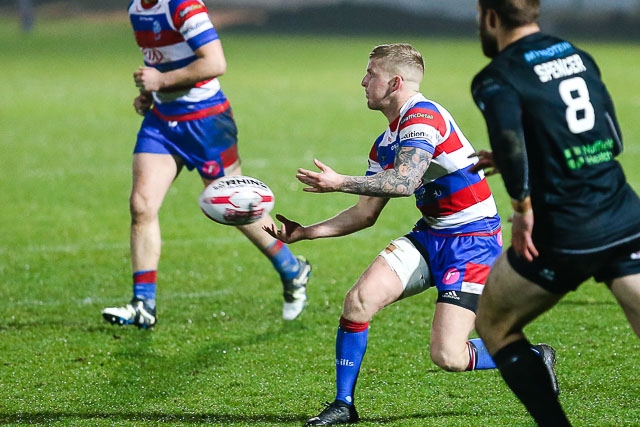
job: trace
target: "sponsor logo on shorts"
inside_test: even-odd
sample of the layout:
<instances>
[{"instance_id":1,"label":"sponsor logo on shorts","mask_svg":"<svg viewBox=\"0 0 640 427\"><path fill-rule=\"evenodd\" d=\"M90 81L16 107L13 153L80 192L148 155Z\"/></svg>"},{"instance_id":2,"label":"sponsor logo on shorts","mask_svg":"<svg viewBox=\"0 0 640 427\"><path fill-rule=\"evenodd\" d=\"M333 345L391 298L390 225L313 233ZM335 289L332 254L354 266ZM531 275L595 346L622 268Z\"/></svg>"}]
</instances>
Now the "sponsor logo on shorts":
<instances>
[{"instance_id":1,"label":"sponsor logo on shorts","mask_svg":"<svg viewBox=\"0 0 640 427\"><path fill-rule=\"evenodd\" d=\"M440 297L444 299L448 299L459 300L461 299L459 295L458 295L456 291L450 291L442 293Z\"/></svg>"},{"instance_id":2,"label":"sponsor logo on shorts","mask_svg":"<svg viewBox=\"0 0 640 427\"><path fill-rule=\"evenodd\" d=\"M630 257L632 260L636 260L640 259L640 251L637 251L639 252L632 253Z\"/></svg>"},{"instance_id":3,"label":"sponsor logo on shorts","mask_svg":"<svg viewBox=\"0 0 640 427\"><path fill-rule=\"evenodd\" d=\"M445 285L450 285L454 284L458 282L460 278L460 273L458 269L456 268L451 268L445 272L443 276L442 283Z\"/></svg>"},{"instance_id":4,"label":"sponsor logo on shorts","mask_svg":"<svg viewBox=\"0 0 640 427\"><path fill-rule=\"evenodd\" d=\"M541 277L549 281L551 281L555 280L555 271L548 269L545 268L540 271L539 274Z\"/></svg>"},{"instance_id":5,"label":"sponsor logo on shorts","mask_svg":"<svg viewBox=\"0 0 640 427\"><path fill-rule=\"evenodd\" d=\"M216 176L220 173L221 169L221 167L219 163L215 161L209 161L205 162L202 168L203 173L204 173L209 176Z\"/></svg>"}]
</instances>

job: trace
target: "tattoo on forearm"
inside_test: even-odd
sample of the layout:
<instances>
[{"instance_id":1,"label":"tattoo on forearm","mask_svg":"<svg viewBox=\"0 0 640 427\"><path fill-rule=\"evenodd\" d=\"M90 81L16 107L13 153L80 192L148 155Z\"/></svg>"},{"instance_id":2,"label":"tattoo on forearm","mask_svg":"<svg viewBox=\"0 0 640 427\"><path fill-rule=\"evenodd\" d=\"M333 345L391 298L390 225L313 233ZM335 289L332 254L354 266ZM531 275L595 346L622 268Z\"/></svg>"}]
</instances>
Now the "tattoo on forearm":
<instances>
[{"instance_id":1,"label":"tattoo on forearm","mask_svg":"<svg viewBox=\"0 0 640 427\"><path fill-rule=\"evenodd\" d=\"M413 147L402 147L396 155L394 169L386 170L371 176L350 177L346 177L342 190L347 193L380 197L399 197L411 195L420 184L423 177L430 163L432 156L429 152Z\"/></svg>"}]
</instances>

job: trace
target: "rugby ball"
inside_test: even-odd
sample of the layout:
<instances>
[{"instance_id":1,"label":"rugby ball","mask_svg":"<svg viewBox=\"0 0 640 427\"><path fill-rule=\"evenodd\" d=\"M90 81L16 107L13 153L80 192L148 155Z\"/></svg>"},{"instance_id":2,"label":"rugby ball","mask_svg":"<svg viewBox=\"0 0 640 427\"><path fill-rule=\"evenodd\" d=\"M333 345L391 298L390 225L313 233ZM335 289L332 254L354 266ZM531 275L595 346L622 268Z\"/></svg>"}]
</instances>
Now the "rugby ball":
<instances>
[{"instance_id":1,"label":"rugby ball","mask_svg":"<svg viewBox=\"0 0 640 427\"><path fill-rule=\"evenodd\" d=\"M199 206L206 216L217 223L236 226L250 224L269 214L274 205L274 195L271 189L259 179L240 175L228 175L214 181L203 190L199 198Z\"/></svg>"}]
</instances>

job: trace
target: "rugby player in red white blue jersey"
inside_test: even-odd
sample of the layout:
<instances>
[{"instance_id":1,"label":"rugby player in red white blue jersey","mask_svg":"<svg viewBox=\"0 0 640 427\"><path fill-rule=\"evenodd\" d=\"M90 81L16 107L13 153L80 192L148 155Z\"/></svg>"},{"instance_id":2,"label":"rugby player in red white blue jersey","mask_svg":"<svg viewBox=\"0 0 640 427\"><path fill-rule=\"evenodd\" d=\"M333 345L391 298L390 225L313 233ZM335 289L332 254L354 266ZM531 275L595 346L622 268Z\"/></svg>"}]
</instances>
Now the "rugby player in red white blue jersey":
<instances>
[{"instance_id":1,"label":"rugby player in red white blue jersey","mask_svg":"<svg viewBox=\"0 0 640 427\"><path fill-rule=\"evenodd\" d=\"M123 306L105 308L102 313L105 320L113 324L150 328L156 324L156 285L161 246L160 227L158 213L169 188L182 169L197 170L205 186L224 175L242 175L238 150L236 126L228 100L221 89L218 77L226 72L226 62L221 42L203 2L198 0L135 0L130 3L128 11L136 40L144 57L144 65L132 74L139 93L134 102L135 111L144 117L138 134L133 156L133 184L130 198L131 228L130 242L133 277L133 299ZM271 262L282 280L284 297L283 318L290 321L298 316L306 304L306 286L310 273L310 265L304 258L294 256L285 244L263 232L262 227L274 223L268 215L258 221L238 228Z\"/></svg>"},{"instance_id":2,"label":"rugby player in red white blue jersey","mask_svg":"<svg viewBox=\"0 0 640 427\"><path fill-rule=\"evenodd\" d=\"M376 46L370 54L366 73L361 83L365 90L368 108L383 112L390 125L375 141L370 151L367 170L364 176L343 176L316 159L315 164L321 172L299 169L296 177L307 186L304 191L321 193L335 191L359 195L358 203L333 217L309 226L303 226L280 215L275 217L282 222L280 229L272 228L266 231L286 242L347 235L372 226L390 199L414 195L421 217L409 233L392 241L374 260L347 294L336 338L336 399L319 414L308 421L307 425L326 425L356 422L359 418L354 403L355 386L368 341L369 320L383 307L436 286L438 294L431 332L430 355L435 364L449 372L496 368L481 339L468 339L474 328L476 306L490 268L502 251L501 226L494 199L482 171L469 172L477 161L468 158L475 151L446 108L420 94L420 85L424 72L424 62L421 54L407 43Z\"/></svg>"}]
</instances>

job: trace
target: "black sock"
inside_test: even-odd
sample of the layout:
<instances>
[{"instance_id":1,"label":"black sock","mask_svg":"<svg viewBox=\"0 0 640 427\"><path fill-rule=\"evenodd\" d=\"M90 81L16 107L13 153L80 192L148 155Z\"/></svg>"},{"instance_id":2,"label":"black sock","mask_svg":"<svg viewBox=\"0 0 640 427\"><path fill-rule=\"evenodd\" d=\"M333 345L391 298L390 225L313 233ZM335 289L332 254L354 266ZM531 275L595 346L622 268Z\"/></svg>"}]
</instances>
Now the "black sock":
<instances>
[{"instance_id":1,"label":"black sock","mask_svg":"<svg viewBox=\"0 0 640 427\"><path fill-rule=\"evenodd\" d=\"M553 390L551 379L542 359L532 348L531 344L525 339L521 339L502 348L493 357L495 362L503 378L507 384L525 406L539 426L571 426Z\"/></svg>"}]
</instances>

